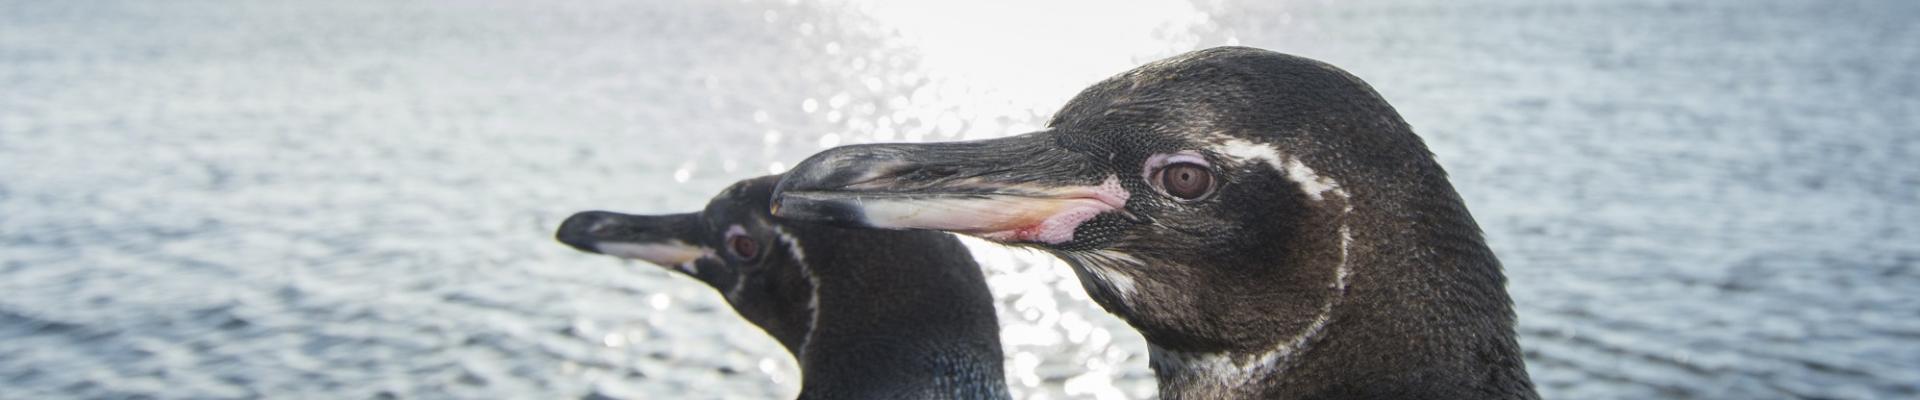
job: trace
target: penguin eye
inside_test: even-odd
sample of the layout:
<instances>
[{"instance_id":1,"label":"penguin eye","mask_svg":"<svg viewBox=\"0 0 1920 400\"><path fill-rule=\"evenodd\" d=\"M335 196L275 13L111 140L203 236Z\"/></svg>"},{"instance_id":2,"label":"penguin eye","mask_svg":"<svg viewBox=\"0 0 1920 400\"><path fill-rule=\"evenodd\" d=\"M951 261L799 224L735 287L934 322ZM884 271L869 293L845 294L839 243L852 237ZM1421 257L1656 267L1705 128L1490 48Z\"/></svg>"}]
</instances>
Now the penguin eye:
<instances>
[{"instance_id":1,"label":"penguin eye","mask_svg":"<svg viewBox=\"0 0 1920 400\"><path fill-rule=\"evenodd\" d=\"M752 261L756 259L760 251L760 246L758 242L751 237L745 234L744 230L737 227L729 231L726 240L726 246L733 255L741 260Z\"/></svg>"},{"instance_id":2,"label":"penguin eye","mask_svg":"<svg viewBox=\"0 0 1920 400\"><path fill-rule=\"evenodd\" d=\"M1159 172L1159 186L1169 195L1186 200L1194 200L1207 194L1212 186L1213 178L1210 171L1205 167L1191 163L1177 163L1166 166Z\"/></svg>"},{"instance_id":3,"label":"penguin eye","mask_svg":"<svg viewBox=\"0 0 1920 400\"><path fill-rule=\"evenodd\" d=\"M751 260L757 257L759 251L757 242L750 238L743 236L737 236L729 239L728 244L729 248L737 257L747 260Z\"/></svg>"},{"instance_id":4,"label":"penguin eye","mask_svg":"<svg viewBox=\"0 0 1920 400\"><path fill-rule=\"evenodd\" d=\"M1183 151L1175 153L1163 153L1150 156L1143 165L1142 177L1148 184L1161 193L1183 202L1199 200L1211 194L1219 182L1213 174L1206 157L1195 151Z\"/></svg>"}]
</instances>

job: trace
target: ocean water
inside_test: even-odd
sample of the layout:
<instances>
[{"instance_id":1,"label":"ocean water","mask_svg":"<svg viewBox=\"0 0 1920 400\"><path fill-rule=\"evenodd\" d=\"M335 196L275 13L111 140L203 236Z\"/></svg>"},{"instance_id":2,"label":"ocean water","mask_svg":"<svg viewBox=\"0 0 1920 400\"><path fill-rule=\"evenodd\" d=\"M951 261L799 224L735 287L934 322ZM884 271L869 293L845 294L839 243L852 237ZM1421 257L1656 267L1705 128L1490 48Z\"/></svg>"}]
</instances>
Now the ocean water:
<instances>
[{"instance_id":1,"label":"ocean water","mask_svg":"<svg viewBox=\"0 0 1920 400\"><path fill-rule=\"evenodd\" d=\"M1323 59L1364 78L1399 108L1445 164L1506 266L1532 376L1550 398L1914 398L1920 386L1920 149L1920 3L1905 1L1315 1L1181 0L1023 2L845 1L54 1L0 0L0 398L776 398L798 392L794 361L705 286L648 265L577 253L551 240L552 228L573 210L692 211L728 182L782 169L822 148L848 143L986 138L1032 130L1081 87L1146 61L1209 46L1238 43ZM1011 382L1021 398L1141 398L1153 395L1142 339L1088 301L1064 265L1044 255L972 241L998 298Z\"/></svg>"}]
</instances>

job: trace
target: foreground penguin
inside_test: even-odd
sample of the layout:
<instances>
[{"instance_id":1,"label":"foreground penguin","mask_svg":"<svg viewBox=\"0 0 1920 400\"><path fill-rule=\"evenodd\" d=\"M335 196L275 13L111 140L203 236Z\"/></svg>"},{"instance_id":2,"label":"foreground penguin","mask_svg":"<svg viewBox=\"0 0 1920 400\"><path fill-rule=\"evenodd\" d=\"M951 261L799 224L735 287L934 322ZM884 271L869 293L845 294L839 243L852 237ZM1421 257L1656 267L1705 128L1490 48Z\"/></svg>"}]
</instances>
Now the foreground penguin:
<instances>
[{"instance_id":1,"label":"foreground penguin","mask_svg":"<svg viewBox=\"0 0 1920 400\"><path fill-rule=\"evenodd\" d=\"M776 190L775 215L862 227L946 230L1050 251L1070 264L1093 299L1131 324L1147 339L1162 398L1399 399L1537 399L1514 337L1514 317L1499 263L1432 154L1390 106L1364 82L1325 63L1257 49L1230 47L1193 52L1146 65L1096 84L1065 105L1043 131L992 140L947 143L854 145L824 151L795 166Z\"/></svg>"},{"instance_id":2,"label":"foreground penguin","mask_svg":"<svg viewBox=\"0 0 1920 400\"><path fill-rule=\"evenodd\" d=\"M955 237L940 232L892 232L842 229L813 223L773 219L767 202L777 177L769 176L739 182L712 200L703 212L652 216L593 211L577 213L562 223L556 239L579 250L651 262L691 276L719 290L738 313L777 339L798 361L802 374L801 399L960 399L1009 398L1002 368L1003 357L992 300L979 267Z\"/></svg>"}]
</instances>

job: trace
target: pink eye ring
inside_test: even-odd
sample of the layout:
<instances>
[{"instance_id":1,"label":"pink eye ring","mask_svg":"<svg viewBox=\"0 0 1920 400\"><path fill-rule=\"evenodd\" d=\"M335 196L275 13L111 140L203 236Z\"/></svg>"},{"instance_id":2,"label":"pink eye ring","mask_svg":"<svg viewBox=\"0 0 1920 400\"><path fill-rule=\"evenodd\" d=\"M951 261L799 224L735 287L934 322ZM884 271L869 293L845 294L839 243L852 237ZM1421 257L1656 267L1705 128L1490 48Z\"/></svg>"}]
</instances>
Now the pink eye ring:
<instances>
[{"instance_id":1,"label":"pink eye ring","mask_svg":"<svg viewBox=\"0 0 1920 400\"><path fill-rule=\"evenodd\" d=\"M740 259L750 261L756 259L759 255L761 251L761 246L757 241L745 233L744 229L736 225L730 228L725 239L725 246L734 256Z\"/></svg>"},{"instance_id":2,"label":"pink eye ring","mask_svg":"<svg viewBox=\"0 0 1920 400\"><path fill-rule=\"evenodd\" d=\"M1206 159L1198 154L1190 151L1184 151L1179 153L1153 155L1147 160L1144 177L1148 183L1161 193L1182 201L1194 201L1205 197L1213 191L1218 181L1215 177Z\"/></svg>"}]
</instances>

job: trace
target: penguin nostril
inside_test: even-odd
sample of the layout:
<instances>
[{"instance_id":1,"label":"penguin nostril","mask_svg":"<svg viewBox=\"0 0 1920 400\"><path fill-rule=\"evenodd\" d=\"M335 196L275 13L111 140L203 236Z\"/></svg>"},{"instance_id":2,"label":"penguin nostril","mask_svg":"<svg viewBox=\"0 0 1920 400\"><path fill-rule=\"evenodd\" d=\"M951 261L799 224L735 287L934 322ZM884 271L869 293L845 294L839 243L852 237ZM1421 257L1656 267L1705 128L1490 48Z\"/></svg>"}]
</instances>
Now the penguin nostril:
<instances>
[{"instance_id":1,"label":"penguin nostril","mask_svg":"<svg viewBox=\"0 0 1920 400\"><path fill-rule=\"evenodd\" d=\"M603 236L611 232L614 224L609 221L602 220L594 222L586 231L586 233L596 236Z\"/></svg>"}]
</instances>

